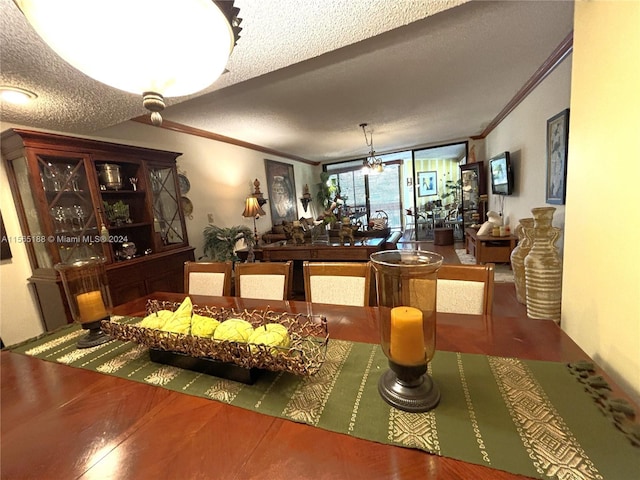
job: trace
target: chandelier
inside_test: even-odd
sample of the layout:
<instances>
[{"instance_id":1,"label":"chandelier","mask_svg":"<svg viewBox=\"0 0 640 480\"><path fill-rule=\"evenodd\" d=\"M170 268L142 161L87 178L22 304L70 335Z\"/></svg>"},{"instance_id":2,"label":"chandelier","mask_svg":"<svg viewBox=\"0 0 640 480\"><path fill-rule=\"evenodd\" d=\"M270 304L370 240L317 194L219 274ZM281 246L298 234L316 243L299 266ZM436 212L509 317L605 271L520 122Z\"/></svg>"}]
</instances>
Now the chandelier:
<instances>
[{"instance_id":1,"label":"chandelier","mask_svg":"<svg viewBox=\"0 0 640 480\"><path fill-rule=\"evenodd\" d=\"M13 0L35 30L56 53L74 67L90 77L112 87L143 96L143 104L151 113L151 121L155 126L163 122L160 113L165 107L164 97L184 96L198 92L212 84L223 72L240 32L239 8L233 6L233 1L212 0Z\"/></svg>"},{"instance_id":2,"label":"chandelier","mask_svg":"<svg viewBox=\"0 0 640 480\"><path fill-rule=\"evenodd\" d=\"M361 123L359 126L362 128L365 138L366 145L370 148L368 156L363 160L363 170L368 171L376 172L376 173L384 171L384 164L381 159L375 156L375 152L373 146L373 132L370 133L370 141L367 135L366 128L369 125L366 123Z\"/></svg>"}]
</instances>

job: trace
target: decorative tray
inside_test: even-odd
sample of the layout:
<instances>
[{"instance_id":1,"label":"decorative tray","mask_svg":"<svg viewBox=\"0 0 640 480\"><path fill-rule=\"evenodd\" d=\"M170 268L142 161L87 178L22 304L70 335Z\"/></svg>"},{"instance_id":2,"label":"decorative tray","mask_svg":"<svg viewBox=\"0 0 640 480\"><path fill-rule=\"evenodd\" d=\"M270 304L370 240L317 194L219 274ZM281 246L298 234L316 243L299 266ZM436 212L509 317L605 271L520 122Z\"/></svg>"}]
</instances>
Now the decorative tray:
<instances>
[{"instance_id":1,"label":"decorative tray","mask_svg":"<svg viewBox=\"0 0 640 480\"><path fill-rule=\"evenodd\" d=\"M138 320L121 322L106 319L102 323L103 331L116 339L135 342L155 350L186 355L190 357L227 363L246 369L261 369L286 372L304 376L313 375L319 370L325 360L328 341L327 319L322 316L298 314L265 310L242 311L221 307L201 306L193 305L193 313L214 318L221 322L230 318L240 318L249 322L254 328L270 323L279 323L287 328L290 338L289 347L272 346L223 340L170 332L138 326ZM146 306L148 314L164 310L176 311L180 303L166 301L148 300Z\"/></svg>"}]
</instances>

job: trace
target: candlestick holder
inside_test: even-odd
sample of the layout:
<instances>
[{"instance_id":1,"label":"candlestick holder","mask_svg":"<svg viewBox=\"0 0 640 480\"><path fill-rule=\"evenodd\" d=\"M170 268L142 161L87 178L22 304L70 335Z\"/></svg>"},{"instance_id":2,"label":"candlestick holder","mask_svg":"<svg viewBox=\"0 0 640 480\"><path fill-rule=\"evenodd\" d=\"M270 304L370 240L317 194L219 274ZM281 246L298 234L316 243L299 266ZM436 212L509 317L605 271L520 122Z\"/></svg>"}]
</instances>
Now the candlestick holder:
<instances>
[{"instance_id":1,"label":"candlestick holder","mask_svg":"<svg viewBox=\"0 0 640 480\"><path fill-rule=\"evenodd\" d=\"M61 263L55 265L55 269L59 272L73 319L80 324L83 329L88 330L88 334L77 341L77 348L87 348L97 346L112 340L110 336L103 332L101 328L101 322L110 318L112 305L106 272L104 258L92 257L87 259L78 260L71 263Z\"/></svg>"},{"instance_id":2,"label":"candlestick holder","mask_svg":"<svg viewBox=\"0 0 640 480\"><path fill-rule=\"evenodd\" d=\"M372 254L371 259L376 275L377 294L380 325L381 346L389 361L390 369L381 376L378 385L378 390L382 398L391 405L401 410L411 412L424 412L436 407L440 399L440 392L436 384L428 374L428 363L433 357L435 350L437 281L437 272L444 258L437 253L415 250L389 250Z\"/></svg>"}]
</instances>

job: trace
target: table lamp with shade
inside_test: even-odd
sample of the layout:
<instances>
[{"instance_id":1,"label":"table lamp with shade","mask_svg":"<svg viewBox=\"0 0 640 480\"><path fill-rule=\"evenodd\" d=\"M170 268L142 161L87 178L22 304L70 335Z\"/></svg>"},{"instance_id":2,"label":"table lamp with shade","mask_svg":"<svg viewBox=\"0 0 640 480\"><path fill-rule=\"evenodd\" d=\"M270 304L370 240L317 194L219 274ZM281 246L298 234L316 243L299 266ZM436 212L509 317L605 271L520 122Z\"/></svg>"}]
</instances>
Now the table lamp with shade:
<instances>
[{"instance_id":1,"label":"table lamp with shade","mask_svg":"<svg viewBox=\"0 0 640 480\"><path fill-rule=\"evenodd\" d=\"M71 263L61 263L55 265L55 269L59 272L73 319L90 332L76 343L78 348L86 348L98 346L113 339L101 330L101 320L109 320L112 309L112 303L105 266L105 260L99 256L75 261Z\"/></svg>"},{"instance_id":2,"label":"table lamp with shade","mask_svg":"<svg viewBox=\"0 0 640 480\"><path fill-rule=\"evenodd\" d=\"M258 200L255 196L251 195L246 198L245 203L245 207L242 216L246 218L253 217L254 231L254 242L250 243L249 246L248 261L252 263L255 259L255 254L253 250L253 245L258 243L258 237L256 223L256 218L260 216L266 214L259 204Z\"/></svg>"}]
</instances>

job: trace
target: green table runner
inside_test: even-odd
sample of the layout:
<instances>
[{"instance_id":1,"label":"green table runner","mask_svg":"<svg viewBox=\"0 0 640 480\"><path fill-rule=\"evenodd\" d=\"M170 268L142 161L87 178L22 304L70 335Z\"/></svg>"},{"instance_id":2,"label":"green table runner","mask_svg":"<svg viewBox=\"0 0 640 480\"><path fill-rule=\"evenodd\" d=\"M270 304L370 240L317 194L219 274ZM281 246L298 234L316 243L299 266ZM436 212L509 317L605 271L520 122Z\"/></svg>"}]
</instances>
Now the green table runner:
<instances>
[{"instance_id":1,"label":"green table runner","mask_svg":"<svg viewBox=\"0 0 640 480\"><path fill-rule=\"evenodd\" d=\"M387 360L378 345L330 340L325 363L319 373L311 377L303 378L288 374L266 372L251 386L174 367L150 362L147 348L128 342L114 341L89 349L75 349L78 338L86 333L75 324L12 348L15 352L223 402L258 412L377 442L407 447L532 477L567 479L640 479L640 451L603 415L591 396L585 393L585 386L574 378L565 364L439 351L430 366L430 373L441 390L441 403L433 411L419 414L403 412L388 406L377 393L378 378L387 368Z\"/></svg>"}]
</instances>

